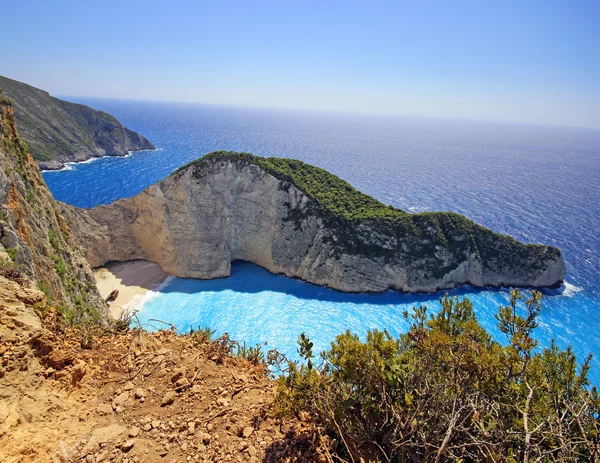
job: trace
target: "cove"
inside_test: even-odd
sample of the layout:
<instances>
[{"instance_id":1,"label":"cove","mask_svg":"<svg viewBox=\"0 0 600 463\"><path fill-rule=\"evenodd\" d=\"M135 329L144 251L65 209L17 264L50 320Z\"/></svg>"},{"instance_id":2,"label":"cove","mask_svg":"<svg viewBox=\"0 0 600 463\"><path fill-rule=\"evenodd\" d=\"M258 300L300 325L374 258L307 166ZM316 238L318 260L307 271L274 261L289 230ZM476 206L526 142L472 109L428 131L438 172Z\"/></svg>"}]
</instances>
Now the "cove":
<instances>
[{"instance_id":1,"label":"cove","mask_svg":"<svg viewBox=\"0 0 600 463\"><path fill-rule=\"evenodd\" d=\"M440 308L439 299L444 293L411 295L392 291L376 294L352 294L321 287L279 275L274 275L259 266L246 262L233 262L231 277L212 280L201 280L172 278L157 291L149 293L139 306L138 318L145 329L152 330L166 327L152 318L171 323L181 332L187 332L192 328L211 327L217 336L227 332L232 339L252 345L266 342L265 351L274 348L293 359L298 358L296 341L299 334L305 332L315 344L315 353L327 349L337 335L349 330L364 338L368 330L386 329L395 337L409 328L402 314L415 306L426 305L433 314ZM580 310L589 310L589 316L595 316L594 300L585 294L564 288L543 291L543 307L535 334L541 347L549 345L553 337L562 348L573 345L580 361L591 351L600 352L600 338L597 333L588 333L584 317L570 317L569 306L565 301L575 299ZM505 342L503 335L497 330L495 316L500 305L509 304L509 290L481 290L470 286L448 292L452 296L467 297L473 302L480 323L500 342ZM600 379L600 364L594 360L590 379L597 384Z\"/></svg>"}]
</instances>

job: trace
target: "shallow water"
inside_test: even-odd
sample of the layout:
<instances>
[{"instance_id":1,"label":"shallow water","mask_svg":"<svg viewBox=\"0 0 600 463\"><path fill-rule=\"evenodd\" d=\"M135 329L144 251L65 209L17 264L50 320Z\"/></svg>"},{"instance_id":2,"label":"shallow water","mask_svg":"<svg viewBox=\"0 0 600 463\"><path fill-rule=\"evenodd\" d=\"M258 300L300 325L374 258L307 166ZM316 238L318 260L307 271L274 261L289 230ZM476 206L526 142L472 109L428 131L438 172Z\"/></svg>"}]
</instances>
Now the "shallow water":
<instances>
[{"instance_id":1,"label":"shallow water","mask_svg":"<svg viewBox=\"0 0 600 463\"><path fill-rule=\"evenodd\" d=\"M270 273L262 268L248 262L233 262L231 278L202 281L174 278L159 291L148 295L143 302L142 309L138 316L147 329L164 328L162 324L151 319L171 322L182 332L210 326L219 335L227 331L233 339L246 341L251 344L267 342L265 349L274 348L289 356L296 357L296 340L299 333L306 332L315 344L316 353L326 349L330 340L347 329L364 335L368 329L386 329L395 336L406 330L408 325L401 313L415 306L425 305L433 312L439 310L439 295L408 295L390 291L380 294L347 294ZM587 340L578 338L579 333L586 333L586 323L584 317L573 317L570 313L570 298L560 294L562 290L545 290L544 309L539 318L538 337L542 345L548 345L553 337L563 347L573 342L577 354L582 358L588 353L587 345L600 345L598 333L591 334ZM449 295L468 296L474 304L481 324L495 334L497 340L504 341L496 326L495 314L498 306L509 304L509 291L481 290L469 287L451 291ZM593 308L597 301L584 294L578 295L580 306Z\"/></svg>"},{"instance_id":2,"label":"shallow water","mask_svg":"<svg viewBox=\"0 0 600 463\"><path fill-rule=\"evenodd\" d=\"M107 158L73 166L66 171L43 173L57 199L86 208L136 194L187 162L215 149L229 149L301 159L329 170L380 200L409 211L448 210L462 213L484 225L524 241L551 244L562 248L568 265L567 285L559 291L547 291L537 334L546 346L553 337L562 347L572 343L580 358L590 352L600 357L600 187L600 131L478 122L435 120L382 116L367 116L211 106L81 99L77 100L113 114L132 129L140 131L161 149L137 153L125 158ZM180 330L205 325L251 343L264 342L292 355L298 333L306 331L320 350L338 333L348 328L362 335L370 328L385 328L395 334L407 328L400 312L422 302L435 309L440 295L410 296L391 292L379 295L347 295L269 273L249 263L235 264L230 279L203 281L175 279L141 307L142 319L157 318L174 323ZM506 291L481 291L466 287L455 294L466 295L474 301L483 325L495 331L494 312L509 299ZM596 358L592 374L596 383L600 384L600 362Z\"/></svg>"}]
</instances>

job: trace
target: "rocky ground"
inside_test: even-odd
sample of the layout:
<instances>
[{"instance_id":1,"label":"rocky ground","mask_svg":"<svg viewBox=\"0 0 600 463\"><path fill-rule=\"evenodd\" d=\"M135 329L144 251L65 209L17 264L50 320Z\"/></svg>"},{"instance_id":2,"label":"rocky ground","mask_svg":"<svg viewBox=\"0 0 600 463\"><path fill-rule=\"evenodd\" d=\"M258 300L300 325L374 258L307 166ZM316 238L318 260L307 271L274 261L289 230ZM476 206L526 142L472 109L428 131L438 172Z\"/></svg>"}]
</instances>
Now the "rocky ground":
<instances>
[{"instance_id":1,"label":"rocky ground","mask_svg":"<svg viewBox=\"0 0 600 463\"><path fill-rule=\"evenodd\" d=\"M136 330L116 334L105 329L94 334L85 330L64 329L55 310L46 306L43 293L0 276L0 462L44 462L67 461L94 462L228 462L331 461L330 456L315 449L316 434L308 421L293 420L281 423L271 416L270 405L274 396L274 383L266 375L263 367L225 353L218 343L201 343L197 336L180 336L171 330L149 333Z\"/></svg>"}]
</instances>

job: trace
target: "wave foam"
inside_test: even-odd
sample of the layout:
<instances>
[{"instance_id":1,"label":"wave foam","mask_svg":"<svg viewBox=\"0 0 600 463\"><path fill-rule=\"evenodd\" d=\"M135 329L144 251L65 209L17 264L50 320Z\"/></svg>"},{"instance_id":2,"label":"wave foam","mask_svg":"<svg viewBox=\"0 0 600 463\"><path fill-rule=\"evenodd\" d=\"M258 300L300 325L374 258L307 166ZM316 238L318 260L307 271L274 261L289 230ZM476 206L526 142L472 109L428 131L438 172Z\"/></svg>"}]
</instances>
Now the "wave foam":
<instances>
[{"instance_id":1,"label":"wave foam","mask_svg":"<svg viewBox=\"0 0 600 463\"><path fill-rule=\"evenodd\" d=\"M169 275L165 280L158 284L153 287L143 295L135 295L128 304L125 304L122 309L124 313L133 314L141 311L146 303L150 301L160 295L160 292L170 285L172 281L176 278L175 275Z\"/></svg>"},{"instance_id":2,"label":"wave foam","mask_svg":"<svg viewBox=\"0 0 600 463\"><path fill-rule=\"evenodd\" d=\"M74 170L77 165L82 164L88 164L98 160L109 158L128 158L137 153L149 151L162 151L162 148L157 148L155 149L149 149L129 151L126 155L108 155L102 156L92 157L86 160L82 161L65 162L63 169L53 169L41 170L42 173L58 172L65 171Z\"/></svg>"},{"instance_id":3,"label":"wave foam","mask_svg":"<svg viewBox=\"0 0 600 463\"><path fill-rule=\"evenodd\" d=\"M583 291L583 288L573 285L565 281L564 286L565 288L563 292L563 296L569 297L573 297L576 293Z\"/></svg>"}]
</instances>

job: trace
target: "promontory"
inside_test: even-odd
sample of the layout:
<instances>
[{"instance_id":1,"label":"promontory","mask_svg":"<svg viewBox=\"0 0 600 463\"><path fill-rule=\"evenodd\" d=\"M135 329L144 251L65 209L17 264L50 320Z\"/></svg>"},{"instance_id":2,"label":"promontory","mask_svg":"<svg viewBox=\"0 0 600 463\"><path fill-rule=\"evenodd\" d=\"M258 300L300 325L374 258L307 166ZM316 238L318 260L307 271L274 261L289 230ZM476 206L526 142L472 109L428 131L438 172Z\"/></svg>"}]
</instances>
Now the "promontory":
<instances>
[{"instance_id":1,"label":"promontory","mask_svg":"<svg viewBox=\"0 0 600 463\"><path fill-rule=\"evenodd\" d=\"M41 169L62 169L67 162L81 162L95 157L110 156L123 156L132 151L155 149L154 145L143 136L125 127L113 116L81 104L76 104L53 97L47 92L24 83L0 76L0 85L1 93L11 100L20 134L27 144L35 161Z\"/></svg>"},{"instance_id":2,"label":"promontory","mask_svg":"<svg viewBox=\"0 0 600 463\"><path fill-rule=\"evenodd\" d=\"M510 237L493 232L458 214L444 212L411 214L384 204L354 188L348 183L324 170L297 160L259 157L246 153L214 152L179 169L170 176L134 197L89 209L61 205L62 212L87 254L88 261L94 267L113 261L145 259L158 263L166 271L181 277L207 279L229 276L232 261L243 260L255 263L270 271L348 292L377 292L391 289L408 292L430 292L466 284L480 287L491 286L547 287L561 283L567 270L560 249L546 245L521 243Z\"/></svg>"}]
</instances>

